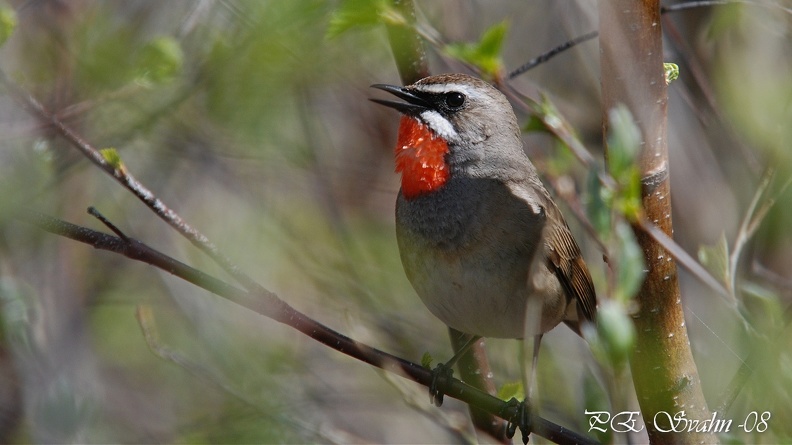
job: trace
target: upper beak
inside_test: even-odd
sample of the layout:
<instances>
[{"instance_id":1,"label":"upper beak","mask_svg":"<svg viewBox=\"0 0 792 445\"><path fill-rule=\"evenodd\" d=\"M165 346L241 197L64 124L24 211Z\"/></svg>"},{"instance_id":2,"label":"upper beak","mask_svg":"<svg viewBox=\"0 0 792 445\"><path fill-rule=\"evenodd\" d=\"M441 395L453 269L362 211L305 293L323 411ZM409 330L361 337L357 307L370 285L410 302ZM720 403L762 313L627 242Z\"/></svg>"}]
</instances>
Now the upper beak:
<instances>
[{"instance_id":1,"label":"upper beak","mask_svg":"<svg viewBox=\"0 0 792 445\"><path fill-rule=\"evenodd\" d=\"M371 98L370 101L393 108L402 113L410 115L416 115L430 108L429 102L403 87L385 84L375 84L370 87L386 91L406 101L407 102L398 102L394 101Z\"/></svg>"}]
</instances>

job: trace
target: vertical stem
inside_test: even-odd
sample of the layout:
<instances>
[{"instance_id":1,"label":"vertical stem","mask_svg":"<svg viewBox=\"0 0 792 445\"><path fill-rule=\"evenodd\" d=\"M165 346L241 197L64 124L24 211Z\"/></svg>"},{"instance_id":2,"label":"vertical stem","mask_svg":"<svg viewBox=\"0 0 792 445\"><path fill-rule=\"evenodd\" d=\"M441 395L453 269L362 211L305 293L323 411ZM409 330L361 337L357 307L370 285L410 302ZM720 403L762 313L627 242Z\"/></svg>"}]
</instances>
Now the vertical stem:
<instances>
[{"instance_id":1,"label":"vertical stem","mask_svg":"<svg viewBox=\"0 0 792 445\"><path fill-rule=\"evenodd\" d=\"M461 380L470 385L490 394L496 394L496 390L486 353L484 340L480 339L459 359L458 366ZM512 442L506 437L506 421L474 406L470 405L469 410L473 424L478 431L484 432L500 442L507 444ZM469 336L449 327L449 336L455 353L459 351L466 343Z\"/></svg>"},{"instance_id":2,"label":"vertical stem","mask_svg":"<svg viewBox=\"0 0 792 445\"><path fill-rule=\"evenodd\" d=\"M641 173L643 206L646 218L670 236L673 232L672 226L668 154L666 138L667 114L667 95L663 69L663 53L659 3L655 0L599 0L601 65L604 129L607 141L609 110L621 103L628 107L641 131L642 149L638 160ZM651 443L717 443L717 436L704 432L662 432L671 428L673 415L684 412L687 419L703 421L711 418L701 387L696 366L690 349L682 307L675 263L667 252L648 234L635 225L634 229L645 258L647 270L646 278L638 295L639 310L634 319L637 333L636 346L630 361L637 395Z\"/></svg>"},{"instance_id":3,"label":"vertical stem","mask_svg":"<svg viewBox=\"0 0 792 445\"><path fill-rule=\"evenodd\" d=\"M425 51L421 39L412 26L390 24L386 27L390 44L402 82L406 85L413 83L420 79L429 75L429 70ZM405 19L409 25L414 24L416 19L413 0L393 0L393 6Z\"/></svg>"}]
</instances>

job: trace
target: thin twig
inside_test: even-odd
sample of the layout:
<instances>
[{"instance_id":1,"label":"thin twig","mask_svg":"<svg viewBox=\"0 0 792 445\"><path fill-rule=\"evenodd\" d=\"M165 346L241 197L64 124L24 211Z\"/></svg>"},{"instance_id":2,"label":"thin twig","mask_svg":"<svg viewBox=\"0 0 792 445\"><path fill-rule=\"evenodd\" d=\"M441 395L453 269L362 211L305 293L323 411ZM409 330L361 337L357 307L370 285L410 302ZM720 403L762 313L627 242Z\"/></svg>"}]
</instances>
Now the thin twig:
<instances>
[{"instance_id":1,"label":"thin twig","mask_svg":"<svg viewBox=\"0 0 792 445\"><path fill-rule=\"evenodd\" d=\"M319 323L292 307L271 292L264 299L260 293L240 289L168 256L133 238L127 240L73 224L34 211L24 210L16 214L17 218L49 232L87 244L97 249L113 252L158 268L259 314L289 326L317 341L360 361L411 380L428 387L432 379L431 371L417 364L356 341ZM514 418L517 409L508 403L451 377L444 388L445 394L504 419ZM541 418L536 417L535 433L550 440L594 444L595 441Z\"/></svg>"},{"instance_id":2,"label":"thin twig","mask_svg":"<svg viewBox=\"0 0 792 445\"><path fill-rule=\"evenodd\" d=\"M216 386L223 391L251 406L258 408L256 404L247 399L245 395L237 391L231 386L204 367L192 361L192 360L162 344L155 321L153 311L150 305L138 305L136 311L135 315L147 345L151 352L155 355L160 358L174 363L191 374L203 380Z\"/></svg>"},{"instance_id":3,"label":"thin twig","mask_svg":"<svg viewBox=\"0 0 792 445\"><path fill-rule=\"evenodd\" d=\"M122 185L147 206L157 215L208 256L248 290L261 290L261 286L246 274L217 248L206 236L186 222L183 218L162 201L151 191L130 174L127 169L116 168L103 157L101 152L64 123L54 114L45 109L43 105L31 95L11 81L4 72L0 69L0 80L17 103L34 116L49 124L94 164Z\"/></svg>"},{"instance_id":4,"label":"thin twig","mask_svg":"<svg viewBox=\"0 0 792 445\"><path fill-rule=\"evenodd\" d=\"M741 253L748 240L752 237L753 233L749 228L752 224L754 217L754 213L759 202L769 185L774 174L774 169L769 168L765 173L751 201L739 228L729 260L729 289L734 295L736 292L736 272Z\"/></svg>"},{"instance_id":5,"label":"thin twig","mask_svg":"<svg viewBox=\"0 0 792 445\"><path fill-rule=\"evenodd\" d=\"M766 173L760 183L741 224L729 262L730 284L731 282L732 292L736 292L736 271L743 248L756 232L769 211L775 204L777 199L792 183L792 177L788 178L775 195L767 199L760 208L756 210L759 200L763 196L771 181L774 175L774 169L770 168Z\"/></svg>"},{"instance_id":6,"label":"thin twig","mask_svg":"<svg viewBox=\"0 0 792 445\"><path fill-rule=\"evenodd\" d=\"M129 237L114 224L101 214L95 207L91 206L87 210L89 214L95 217L112 231L123 240L129 242Z\"/></svg>"},{"instance_id":7,"label":"thin twig","mask_svg":"<svg viewBox=\"0 0 792 445\"><path fill-rule=\"evenodd\" d=\"M579 36L560 45L530 60L508 74L506 78L512 79L549 60L553 57L579 44L597 37L599 32L593 31L586 34Z\"/></svg>"},{"instance_id":8,"label":"thin twig","mask_svg":"<svg viewBox=\"0 0 792 445\"><path fill-rule=\"evenodd\" d=\"M770 9L776 9L792 15L792 8L788 8L778 4L769 2L763 2L747 0L700 0L698 1L694 1L665 6L661 6L661 14L705 7L729 5L730 4L744 4L763 7Z\"/></svg>"},{"instance_id":9,"label":"thin twig","mask_svg":"<svg viewBox=\"0 0 792 445\"><path fill-rule=\"evenodd\" d=\"M716 411L722 414L727 413L740 392L754 372L754 368L752 365L770 362L776 362L778 354L777 348L780 341L784 339L783 335L785 330L792 324L792 304L789 304L782 314L783 325L778 329L775 342L755 342L753 347L747 358L743 360L740 367L732 379L726 387L725 392L720 396L720 400L717 406ZM770 343L771 347L761 347Z\"/></svg>"}]
</instances>

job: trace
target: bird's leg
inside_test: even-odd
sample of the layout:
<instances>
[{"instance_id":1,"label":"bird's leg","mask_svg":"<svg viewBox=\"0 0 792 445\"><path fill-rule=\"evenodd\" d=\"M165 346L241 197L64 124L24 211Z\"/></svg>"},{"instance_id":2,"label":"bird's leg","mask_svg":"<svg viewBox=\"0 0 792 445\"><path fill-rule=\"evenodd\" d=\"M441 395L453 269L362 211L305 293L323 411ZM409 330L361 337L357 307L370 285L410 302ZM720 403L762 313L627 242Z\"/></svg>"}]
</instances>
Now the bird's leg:
<instances>
[{"instance_id":1,"label":"bird's leg","mask_svg":"<svg viewBox=\"0 0 792 445\"><path fill-rule=\"evenodd\" d=\"M511 439L514 435L518 427L520 428L523 443L527 445L532 428L529 403L532 399L533 391L536 382L536 370L538 362L538 356L542 337L542 333L534 336L534 342L532 356L531 369L527 381L528 388L526 397L524 401L520 402L513 398L508 402L508 406L517 406L516 414L510 418L507 427L507 436Z\"/></svg>"},{"instance_id":2,"label":"bird's leg","mask_svg":"<svg viewBox=\"0 0 792 445\"><path fill-rule=\"evenodd\" d=\"M534 337L534 342L532 356L531 370L529 376L528 382L527 382L529 386L526 397L530 401L532 398L534 386L536 385L536 371L538 362L538 358L540 346L543 334L539 334Z\"/></svg>"},{"instance_id":3,"label":"bird's leg","mask_svg":"<svg viewBox=\"0 0 792 445\"><path fill-rule=\"evenodd\" d=\"M481 337L479 336L473 336L445 363L439 363L432 371L432 376L429 388L431 403L439 407L442 405L444 393L443 389L453 374L453 367L456 363Z\"/></svg>"}]
</instances>

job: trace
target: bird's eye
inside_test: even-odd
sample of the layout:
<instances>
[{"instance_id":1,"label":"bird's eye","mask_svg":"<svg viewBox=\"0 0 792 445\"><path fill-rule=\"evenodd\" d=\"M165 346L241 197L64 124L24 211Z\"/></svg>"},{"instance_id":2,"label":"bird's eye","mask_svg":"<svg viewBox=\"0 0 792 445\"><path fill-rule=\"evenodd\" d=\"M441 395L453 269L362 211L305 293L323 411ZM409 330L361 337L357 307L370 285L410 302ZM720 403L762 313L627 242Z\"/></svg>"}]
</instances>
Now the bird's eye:
<instances>
[{"instance_id":1,"label":"bird's eye","mask_svg":"<svg viewBox=\"0 0 792 445\"><path fill-rule=\"evenodd\" d=\"M451 92L446 94L444 98L445 104L448 108L453 109L457 109L464 105L466 99L464 95L458 92Z\"/></svg>"}]
</instances>

